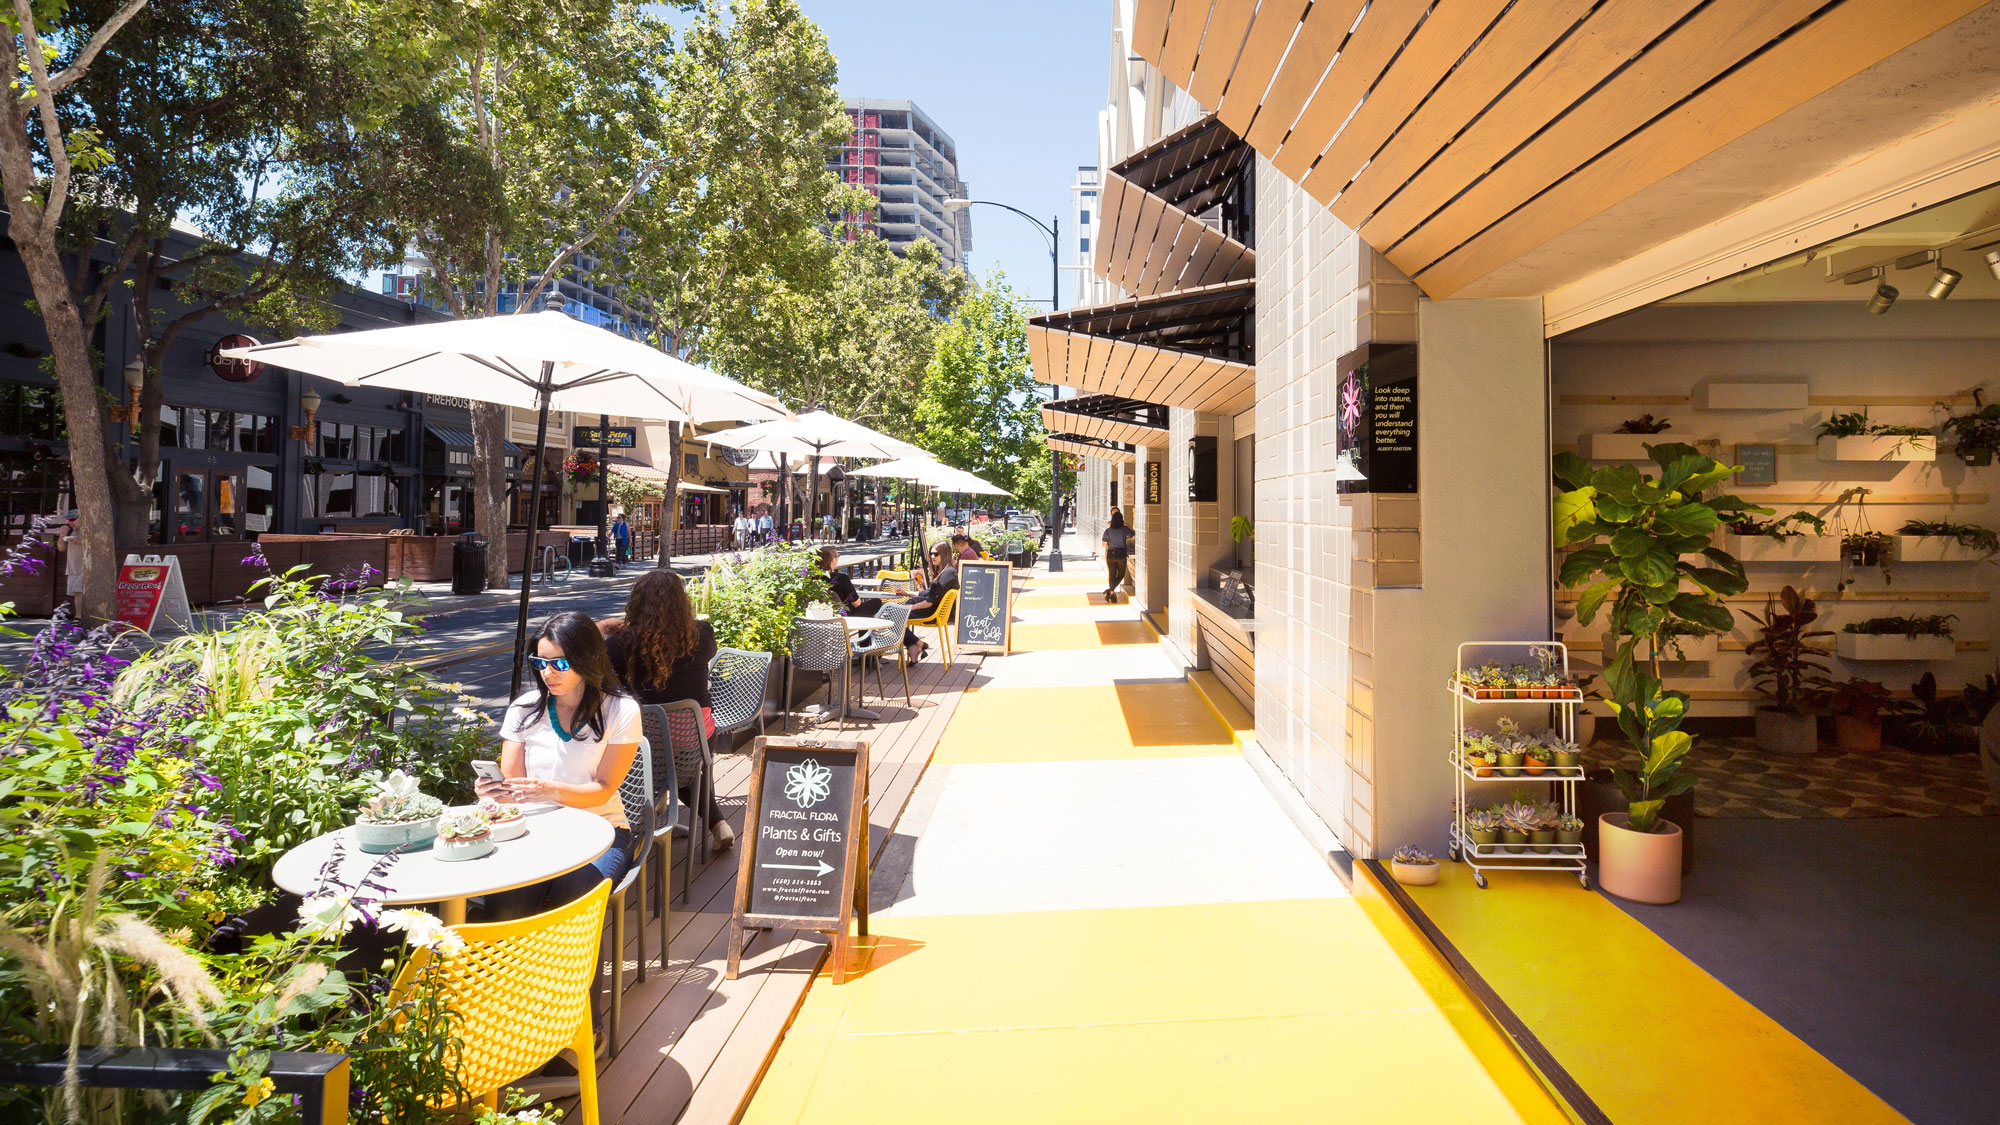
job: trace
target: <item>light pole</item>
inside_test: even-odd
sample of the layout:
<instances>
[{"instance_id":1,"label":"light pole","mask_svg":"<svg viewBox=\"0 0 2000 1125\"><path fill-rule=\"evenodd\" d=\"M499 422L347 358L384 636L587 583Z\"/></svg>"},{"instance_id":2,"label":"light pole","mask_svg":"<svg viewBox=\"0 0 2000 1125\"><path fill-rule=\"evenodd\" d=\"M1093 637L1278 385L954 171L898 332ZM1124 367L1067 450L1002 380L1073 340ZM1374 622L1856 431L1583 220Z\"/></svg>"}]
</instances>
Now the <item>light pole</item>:
<instances>
[{"instance_id":1,"label":"light pole","mask_svg":"<svg viewBox=\"0 0 2000 1125\"><path fill-rule=\"evenodd\" d=\"M1060 247L1059 216L1053 216L1050 224L1044 224L1026 212L1006 204L991 201L954 198L943 201L946 210L955 213L963 211L976 204L998 207L1014 213L1030 222L1049 239L1051 254L1051 313L1059 308ZM1060 572L1064 570L1060 551L1061 525L1061 454L1050 448L1050 479L1051 489L1049 526L1050 544L1048 566L1049 572ZM1055 401L1058 395L1058 386L1050 381L1050 401Z\"/></svg>"}]
</instances>

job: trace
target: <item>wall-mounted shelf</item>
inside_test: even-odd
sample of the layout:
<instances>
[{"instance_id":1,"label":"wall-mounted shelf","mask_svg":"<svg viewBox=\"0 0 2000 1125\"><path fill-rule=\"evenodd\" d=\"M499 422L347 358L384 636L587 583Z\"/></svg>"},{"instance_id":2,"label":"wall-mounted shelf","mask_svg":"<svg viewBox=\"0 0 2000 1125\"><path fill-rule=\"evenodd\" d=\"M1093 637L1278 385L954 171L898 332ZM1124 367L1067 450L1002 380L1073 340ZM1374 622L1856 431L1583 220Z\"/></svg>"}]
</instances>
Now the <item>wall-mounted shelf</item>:
<instances>
[{"instance_id":1,"label":"wall-mounted shelf","mask_svg":"<svg viewBox=\"0 0 2000 1125\"><path fill-rule=\"evenodd\" d=\"M1988 552L1965 546L1949 536L1897 535L1893 561L1900 563L1978 562L1994 557Z\"/></svg>"},{"instance_id":2,"label":"wall-mounted shelf","mask_svg":"<svg viewBox=\"0 0 2000 1125\"><path fill-rule=\"evenodd\" d=\"M1765 535L1743 535L1725 533L1717 537L1717 546L1745 563L1797 564L1802 563L1837 562L1841 555L1839 535L1803 535L1781 538Z\"/></svg>"},{"instance_id":3,"label":"wall-mounted shelf","mask_svg":"<svg viewBox=\"0 0 2000 1125\"><path fill-rule=\"evenodd\" d=\"M1859 634L1842 632L1836 635L1835 654L1842 659L1861 661L1947 661L1952 659L1957 651L1953 638L1933 635L1911 636L1896 634Z\"/></svg>"},{"instance_id":4,"label":"wall-mounted shelf","mask_svg":"<svg viewBox=\"0 0 2000 1125\"><path fill-rule=\"evenodd\" d=\"M1767 411L1795 409L1802 410L1808 407L1808 384L1801 382L1715 382L1702 389L1703 408L1710 410Z\"/></svg>"},{"instance_id":5,"label":"wall-mounted shelf","mask_svg":"<svg viewBox=\"0 0 2000 1125\"><path fill-rule=\"evenodd\" d=\"M1936 436L1927 435L1868 435L1849 437L1820 437L1816 446L1821 461L1927 462L1936 460Z\"/></svg>"},{"instance_id":6,"label":"wall-mounted shelf","mask_svg":"<svg viewBox=\"0 0 2000 1125\"><path fill-rule=\"evenodd\" d=\"M1614 460L1645 461L1650 460L1645 445L1678 442L1694 445L1697 441L1668 433L1650 434L1598 433L1581 435L1579 446L1582 455L1591 460Z\"/></svg>"}]
</instances>

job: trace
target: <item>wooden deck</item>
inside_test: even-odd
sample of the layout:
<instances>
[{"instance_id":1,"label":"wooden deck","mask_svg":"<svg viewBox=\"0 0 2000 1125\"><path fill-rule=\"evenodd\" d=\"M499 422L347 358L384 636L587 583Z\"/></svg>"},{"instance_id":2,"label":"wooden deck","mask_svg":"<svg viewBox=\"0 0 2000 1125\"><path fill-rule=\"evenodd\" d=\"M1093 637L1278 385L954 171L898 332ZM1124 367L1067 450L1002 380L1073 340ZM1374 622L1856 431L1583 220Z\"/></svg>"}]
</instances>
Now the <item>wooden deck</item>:
<instances>
[{"instance_id":1,"label":"wooden deck","mask_svg":"<svg viewBox=\"0 0 2000 1125\"><path fill-rule=\"evenodd\" d=\"M732 848L694 872L687 904L674 898L669 922L671 955L660 972L656 920L648 914L648 975L644 984L631 984L638 957L628 914L627 975L619 1055L599 1062L601 1116L604 1123L731 1122L743 1105L802 1000L826 949L823 936L782 931L755 938L736 981L724 980L738 856ZM937 661L934 656L911 670L912 708L900 696L900 675L888 701L876 701L871 676L867 705L881 713L881 721L861 727L849 724L846 736L870 741L870 867L878 860L961 697L979 669L979 656L967 655L948 668ZM744 752L717 756L717 789L724 811L741 840L743 804L750 773L747 741ZM782 724L773 723L768 733L782 734ZM816 730L835 731L831 721Z\"/></svg>"}]
</instances>

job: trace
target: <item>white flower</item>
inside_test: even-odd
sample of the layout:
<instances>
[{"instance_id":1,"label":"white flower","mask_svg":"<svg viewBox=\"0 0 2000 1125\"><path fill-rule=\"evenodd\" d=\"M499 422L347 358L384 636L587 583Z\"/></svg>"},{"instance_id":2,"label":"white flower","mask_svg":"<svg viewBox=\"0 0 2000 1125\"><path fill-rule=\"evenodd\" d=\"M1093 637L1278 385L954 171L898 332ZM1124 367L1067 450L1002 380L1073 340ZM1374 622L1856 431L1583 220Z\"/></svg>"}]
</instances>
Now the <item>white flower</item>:
<instances>
[{"instance_id":1,"label":"white flower","mask_svg":"<svg viewBox=\"0 0 2000 1125\"><path fill-rule=\"evenodd\" d=\"M408 799L418 795L418 781L399 769L395 769L378 784L381 792L385 797Z\"/></svg>"},{"instance_id":2,"label":"white flower","mask_svg":"<svg viewBox=\"0 0 2000 1125\"><path fill-rule=\"evenodd\" d=\"M379 915L379 924L383 929L404 934L407 942L413 946L436 949L447 955L455 954L465 949L465 942L455 931L445 926L436 916L421 910L400 909L384 911Z\"/></svg>"},{"instance_id":3,"label":"white flower","mask_svg":"<svg viewBox=\"0 0 2000 1125\"><path fill-rule=\"evenodd\" d=\"M319 894L307 898L302 902L298 917L300 929L309 936L322 939L337 939L363 918L361 911L353 904L352 895Z\"/></svg>"}]
</instances>

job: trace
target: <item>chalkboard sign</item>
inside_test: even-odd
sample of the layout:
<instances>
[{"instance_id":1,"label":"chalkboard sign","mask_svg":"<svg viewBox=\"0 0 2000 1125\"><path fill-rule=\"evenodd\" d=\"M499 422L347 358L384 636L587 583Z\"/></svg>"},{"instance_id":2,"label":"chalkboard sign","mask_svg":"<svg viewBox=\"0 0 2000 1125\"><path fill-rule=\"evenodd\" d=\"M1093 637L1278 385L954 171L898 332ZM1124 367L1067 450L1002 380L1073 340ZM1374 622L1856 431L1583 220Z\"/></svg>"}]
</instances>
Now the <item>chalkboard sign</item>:
<instances>
[{"instance_id":1,"label":"chalkboard sign","mask_svg":"<svg viewBox=\"0 0 2000 1125\"><path fill-rule=\"evenodd\" d=\"M1737 444L1736 449L1736 463L1742 466L1742 471L1737 474L1734 483L1740 485L1769 485L1777 482L1777 446L1770 444Z\"/></svg>"},{"instance_id":2,"label":"chalkboard sign","mask_svg":"<svg viewBox=\"0 0 2000 1125\"><path fill-rule=\"evenodd\" d=\"M953 641L959 650L1008 652L1011 648L1011 593L1012 565L1006 562L965 560L958 564L959 585Z\"/></svg>"},{"instance_id":3,"label":"chalkboard sign","mask_svg":"<svg viewBox=\"0 0 2000 1125\"><path fill-rule=\"evenodd\" d=\"M835 982L843 981L849 944L848 921L858 912L861 935L867 933L867 744L863 742L761 737L755 740L745 818L747 840L741 845L727 976L736 979L746 931L780 927L825 931L834 935Z\"/></svg>"}]
</instances>

